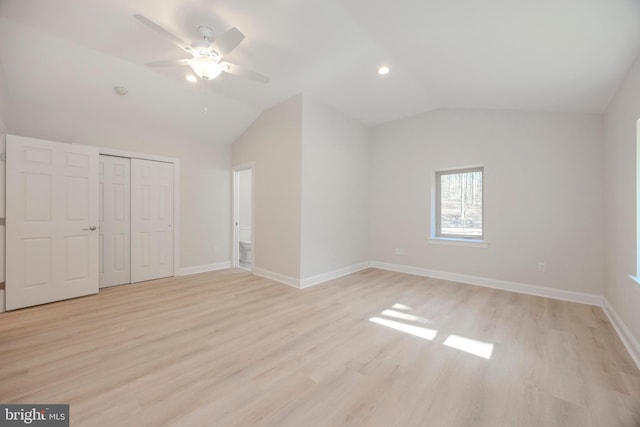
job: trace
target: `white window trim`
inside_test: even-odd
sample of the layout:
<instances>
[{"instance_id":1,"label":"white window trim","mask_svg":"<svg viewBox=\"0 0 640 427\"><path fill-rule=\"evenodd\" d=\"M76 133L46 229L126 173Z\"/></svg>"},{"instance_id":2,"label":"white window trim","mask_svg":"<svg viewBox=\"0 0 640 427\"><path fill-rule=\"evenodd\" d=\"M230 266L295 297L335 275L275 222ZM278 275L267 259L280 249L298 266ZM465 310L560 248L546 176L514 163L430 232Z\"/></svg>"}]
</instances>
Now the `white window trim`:
<instances>
[{"instance_id":1,"label":"white window trim","mask_svg":"<svg viewBox=\"0 0 640 427\"><path fill-rule=\"evenodd\" d=\"M466 238L461 238L439 237L433 236L427 239L430 244L442 245L463 247L478 248L482 248L484 249L489 248L489 242L485 240Z\"/></svg>"},{"instance_id":2,"label":"white window trim","mask_svg":"<svg viewBox=\"0 0 640 427\"><path fill-rule=\"evenodd\" d=\"M484 217L485 207L485 178L485 165L471 165L458 167L439 169L435 170L432 175L431 202L431 229L430 238L428 239L429 243L444 245L470 247L489 248L489 242L485 240L486 232ZM437 184L438 174L444 172L462 172L481 169L482 173L483 186L482 193L482 236L437 236L438 216L437 202L438 204Z\"/></svg>"},{"instance_id":3,"label":"white window trim","mask_svg":"<svg viewBox=\"0 0 640 427\"><path fill-rule=\"evenodd\" d=\"M640 278L639 276L635 276L630 274L628 274L628 277L632 279L632 280L638 284L640 284Z\"/></svg>"}]
</instances>

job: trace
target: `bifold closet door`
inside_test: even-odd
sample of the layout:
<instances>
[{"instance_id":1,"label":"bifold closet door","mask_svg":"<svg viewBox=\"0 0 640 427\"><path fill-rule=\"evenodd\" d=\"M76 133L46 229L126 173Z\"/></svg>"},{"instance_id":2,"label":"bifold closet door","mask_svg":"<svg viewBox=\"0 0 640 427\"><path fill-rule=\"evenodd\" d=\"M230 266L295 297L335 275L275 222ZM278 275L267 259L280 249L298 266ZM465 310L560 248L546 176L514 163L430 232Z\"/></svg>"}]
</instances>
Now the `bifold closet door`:
<instances>
[{"instance_id":1,"label":"bifold closet door","mask_svg":"<svg viewBox=\"0 0 640 427\"><path fill-rule=\"evenodd\" d=\"M131 197L130 193L131 183L130 169L131 159L111 156L100 155L100 190L99 194L100 240L100 288L122 284L131 283L130 252L131 245L130 232L131 216L130 205Z\"/></svg>"},{"instance_id":2,"label":"bifold closet door","mask_svg":"<svg viewBox=\"0 0 640 427\"><path fill-rule=\"evenodd\" d=\"M6 196L6 309L9 310L91 294L98 292L99 271L98 266L98 173L99 165L97 149L83 145L67 144L9 135L7 139Z\"/></svg>"},{"instance_id":3,"label":"bifold closet door","mask_svg":"<svg viewBox=\"0 0 640 427\"><path fill-rule=\"evenodd\" d=\"M137 282L172 276L174 275L173 250L173 211L174 207L173 192L173 164L161 162L136 159L131 159L131 282Z\"/></svg>"}]
</instances>

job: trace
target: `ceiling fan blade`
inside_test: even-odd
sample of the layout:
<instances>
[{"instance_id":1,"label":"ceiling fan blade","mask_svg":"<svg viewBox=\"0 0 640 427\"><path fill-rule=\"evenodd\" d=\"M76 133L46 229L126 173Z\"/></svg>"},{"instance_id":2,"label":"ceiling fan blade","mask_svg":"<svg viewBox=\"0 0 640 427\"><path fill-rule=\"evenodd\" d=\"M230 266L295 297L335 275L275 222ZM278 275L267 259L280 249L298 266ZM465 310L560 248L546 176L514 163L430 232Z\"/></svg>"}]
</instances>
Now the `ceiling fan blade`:
<instances>
[{"instance_id":1,"label":"ceiling fan blade","mask_svg":"<svg viewBox=\"0 0 640 427\"><path fill-rule=\"evenodd\" d=\"M268 83L269 78L257 72L247 69L235 64L227 62L223 62L221 63L223 71L233 75L262 83Z\"/></svg>"},{"instance_id":2,"label":"ceiling fan blade","mask_svg":"<svg viewBox=\"0 0 640 427\"><path fill-rule=\"evenodd\" d=\"M235 26L215 39L211 47L214 50L222 57L226 56L240 44L245 37L243 33L239 31Z\"/></svg>"},{"instance_id":3,"label":"ceiling fan blade","mask_svg":"<svg viewBox=\"0 0 640 427\"><path fill-rule=\"evenodd\" d=\"M138 14L134 14L133 17L163 37L169 40L181 49L188 52L190 51L190 44L186 43L173 34L163 28L159 25L142 15Z\"/></svg>"},{"instance_id":4,"label":"ceiling fan blade","mask_svg":"<svg viewBox=\"0 0 640 427\"><path fill-rule=\"evenodd\" d=\"M156 61L145 63L146 66L154 68L169 67L177 66L188 65L188 59L180 59L176 60L164 60Z\"/></svg>"}]
</instances>

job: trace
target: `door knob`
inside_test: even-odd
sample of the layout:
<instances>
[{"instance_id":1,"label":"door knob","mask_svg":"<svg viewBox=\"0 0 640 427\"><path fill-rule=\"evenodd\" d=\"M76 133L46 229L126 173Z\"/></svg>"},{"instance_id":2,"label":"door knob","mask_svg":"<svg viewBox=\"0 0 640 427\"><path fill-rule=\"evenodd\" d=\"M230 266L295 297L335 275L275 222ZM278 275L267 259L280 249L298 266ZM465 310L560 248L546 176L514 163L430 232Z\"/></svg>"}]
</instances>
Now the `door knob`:
<instances>
[{"instance_id":1,"label":"door knob","mask_svg":"<svg viewBox=\"0 0 640 427\"><path fill-rule=\"evenodd\" d=\"M98 228L95 226L90 226L89 228L85 228L82 230L87 231L94 231Z\"/></svg>"}]
</instances>

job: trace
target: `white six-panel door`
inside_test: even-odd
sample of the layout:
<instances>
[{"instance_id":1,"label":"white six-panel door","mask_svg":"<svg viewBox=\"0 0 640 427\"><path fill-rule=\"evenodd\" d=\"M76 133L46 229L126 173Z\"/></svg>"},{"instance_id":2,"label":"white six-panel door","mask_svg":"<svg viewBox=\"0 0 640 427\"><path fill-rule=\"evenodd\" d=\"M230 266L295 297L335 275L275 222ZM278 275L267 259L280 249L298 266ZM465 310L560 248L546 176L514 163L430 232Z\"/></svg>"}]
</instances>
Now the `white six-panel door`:
<instances>
[{"instance_id":1,"label":"white six-panel door","mask_svg":"<svg viewBox=\"0 0 640 427\"><path fill-rule=\"evenodd\" d=\"M172 276L174 272L173 257L173 164L155 161L131 159L131 278L132 282L136 282Z\"/></svg>"},{"instance_id":2,"label":"white six-panel door","mask_svg":"<svg viewBox=\"0 0 640 427\"><path fill-rule=\"evenodd\" d=\"M100 244L99 283L101 288L122 284L131 283L130 254L131 241L130 236L130 189L131 185L130 174L130 167L131 159L119 157L100 155L99 198L99 234Z\"/></svg>"},{"instance_id":3,"label":"white six-panel door","mask_svg":"<svg viewBox=\"0 0 640 427\"><path fill-rule=\"evenodd\" d=\"M98 291L98 150L92 147L52 142L8 135L6 151L7 155L6 178L6 309L10 310L99 292Z\"/></svg>"}]
</instances>

